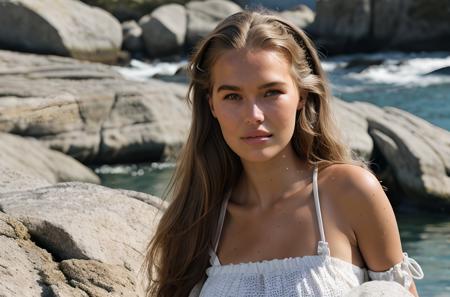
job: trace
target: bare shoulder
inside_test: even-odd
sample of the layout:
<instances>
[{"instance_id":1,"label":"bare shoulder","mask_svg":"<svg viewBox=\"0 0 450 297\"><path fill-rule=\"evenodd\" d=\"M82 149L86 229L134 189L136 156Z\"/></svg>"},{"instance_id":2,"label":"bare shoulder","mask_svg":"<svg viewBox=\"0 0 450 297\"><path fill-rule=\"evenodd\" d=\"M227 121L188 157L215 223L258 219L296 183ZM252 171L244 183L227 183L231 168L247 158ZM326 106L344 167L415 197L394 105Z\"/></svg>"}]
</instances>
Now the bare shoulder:
<instances>
[{"instance_id":1,"label":"bare shoulder","mask_svg":"<svg viewBox=\"0 0 450 297\"><path fill-rule=\"evenodd\" d=\"M331 196L334 201L333 205L339 210L339 215L347 220L353 230L357 240L358 247L369 269L376 271L382 271L401 261L402 257L402 252L399 233L395 216L388 198L376 176L366 169L358 166L347 164L336 164L324 168L322 172L322 188L327 192L327 196Z\"/></svg>"},{"instance_id":2,"label":"bare shoulder","mask_svg":"<svg viewBox=\"0 0 450 297\"><path fill-rule=\"evenodd\" d=\"M382 186L374 174L373 174L368 170L359 166L348 164L333 164L323 169L321 173L319 173L323 181L324 186L332 189L334 193L338 192L340 197L345 196L348 202L370 203L374 202L372 198L378 194L384 193Z\"/></svg>"}]
</instances>

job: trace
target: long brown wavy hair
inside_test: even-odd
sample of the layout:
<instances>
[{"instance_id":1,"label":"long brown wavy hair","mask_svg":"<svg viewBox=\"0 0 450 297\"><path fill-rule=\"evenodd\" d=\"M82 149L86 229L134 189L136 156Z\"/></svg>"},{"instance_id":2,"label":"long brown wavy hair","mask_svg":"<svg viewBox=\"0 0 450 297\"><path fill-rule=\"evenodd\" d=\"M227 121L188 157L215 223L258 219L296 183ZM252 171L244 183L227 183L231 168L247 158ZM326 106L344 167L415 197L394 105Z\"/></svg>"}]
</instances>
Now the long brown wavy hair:
<instances>
[{"instance_id":1,"label":"long brown wavy hair","mask_svg":"<svg viewBox=\"0 0 450 297\"><path fill-rule=\"evenodd\" d=\"M342 137L338 133L330 109L330 94L327 81L315 48L305 33L294 25L278 17L257 12L243 11L226 18L199 44L189 64L189 70L191 78L187 99L192 108L192 120L188 139L180 155L175 173L170 184L171 202L160 221L155 234L149 244L144 265L149 282L146 292L147 296L168 297L186 297L196 283L204 279L209 259L209 250L213 244L221 205L227 192L235 186L241 174L242 166L239 158L226 144L217 121L212 115L208 103L208 96L211 91L211 71L215 62L226 50L247 48L256 49L274 49L283 54L292 66L292 74L300 90L307 93L305 106L297 112L295 129L291 142L296 154L313 165L326 166L335 163L355 163L347 146L341 141Z\"/></svg>"}]
</instances>

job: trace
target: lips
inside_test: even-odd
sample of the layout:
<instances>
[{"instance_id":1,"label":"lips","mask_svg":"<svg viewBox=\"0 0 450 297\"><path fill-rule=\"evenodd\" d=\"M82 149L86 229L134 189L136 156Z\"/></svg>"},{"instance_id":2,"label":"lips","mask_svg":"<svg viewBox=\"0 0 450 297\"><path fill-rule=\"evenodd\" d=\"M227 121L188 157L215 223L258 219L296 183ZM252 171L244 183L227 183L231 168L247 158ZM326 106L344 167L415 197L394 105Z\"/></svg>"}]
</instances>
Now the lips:
<instances>
[{"instance_id":1,"label":"lips","mask_svg":"<svg viewBox=\"0 0 450 297\"><path fill-rule=\"evenodd\" d=\"M267 138L272 136L273 135L268 132L264 131L254 131L247 133L244 137L240 137L243 139L252 139Z\"/></svg>"}]
</instances>

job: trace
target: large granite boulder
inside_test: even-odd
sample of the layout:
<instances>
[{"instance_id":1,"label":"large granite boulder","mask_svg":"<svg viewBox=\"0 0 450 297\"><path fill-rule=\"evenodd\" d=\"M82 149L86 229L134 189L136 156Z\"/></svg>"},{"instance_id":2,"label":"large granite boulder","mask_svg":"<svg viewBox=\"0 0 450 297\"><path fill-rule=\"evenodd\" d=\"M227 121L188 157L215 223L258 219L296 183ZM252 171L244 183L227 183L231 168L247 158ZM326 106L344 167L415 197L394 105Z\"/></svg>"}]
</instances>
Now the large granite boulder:
<instances>
[{"instance_id":1,"label":"large granite boulder","mask_svg":"<svg viewBox=\"0 0 450 297\"><path fill-rule=\"evenodd\" d=\"M76 259L62 260L49 253L46 246L31 236L24 224L12 216L0 212L0 267L0 296L19 297L51 296L68 297L82 297L95 296L99 297L128 296L126 297L144 296L143 290L138 281L139 277L133 272L123 266L104 263L94 260L84 260Z\"/></svg>"},{"instance_id":2,"label":"large granite boulder","mask_svg":"<svg viewBox=\"0 0 450 297\"><path fill-rule=\"evenodd\" d=\"M356 154L372 164L375 159L378 173L391 194L405 196L418 206L435 210L446 211L450 210L450 178L448 174L450 170L450 132L435 126L407 112L391 107L381 108L367 102L347 102L334 98L333 105L338 124L345 140ZM400 197L390 197L395 205L401 202Z\"/></svg>"},{"instance_id":3,"label":"large granite boulder","mask_svg":"<svg viewBox=\"0 0 450 297\"><path fill-rule=\"evenodd\" d=\"M422 0L384 0L380 1L368 0L317 0L316 18L314 24L309 30L318 38L317 42L329 52L343 52L365 50L426 50L447 50L450 46L450 27L448 23L450 16L450 2L437 0L430 1Z\"/></svg>"},{"instance_id":4,"label":"large granite boulder","mask_svg":"<svg viewBox=\"0 0 450 297\"><path fill-rule=\"evenodd\" d=\"M364 160L369 161L372 155L374 146L373 141L368 132L368 123L364 111L360 109L354 104L335 98L334 97L333 105L336 121L344 139L345 143L348 143L353 151Z\"/></svg>"},{"instance_id":5,"label":"large granite boulder","mask_svg":"<svg viewBox=\"0 0 450 297\"><path fill-rule=\"evenodd\" d=\"M121 24L108 13L100 9L91 7L75 0L2 0L0 4L0 17L1 21L0 32L0 47L21 51L68 56L84 60L107 62L114 62L117 58L122 42Z\"/></svg>"},{"instance_id":6,"label":"large granite boulder","mask_svg":"<svg viewBox=\"0 0 450 297\"><path fill-rule=\"evenodd\" d=\"M163 0L100 0L80 0L87 4L100 7L105 10L111 13L121 21L125 21L133 19L137 21L139 19L143 16L150 13L159 6L171 3L185 4L190 0L169 0L171 1Z\"/></svg>"},{"instance_id":7,"label":"large granite boulder","mask_svg":"<svg viewBox=\"0 0 450 297\"><path fill-rule=\"evenodd\" d=\"M435 126L407 112L391 107L380 108L369 103L363 102L346 103L337 100L337 114L347 139L354 150L363 146L365 137L361 138L362 130L366 129L373 142L373 149L370 156L377 154L376 158L381 158L387 164L376 164L384 168L386 181L397 191L407 195L415 203L426 208L445 211L450 209L450 178L448 174L450 170L450 132Z\"/></svg>"},{"instance_id":8,"label":"large granite boulder","mask_svg":"<svg viewBox=\"0 0 450 297\"><path fill-rule=\"evenodd\" d=\"M178 4L168 4L157 8L150 14L143 17L139 22L140 25L143 31L143 38L147 52L152 57L167 56L181 53L185 42L187 26L187 16L185 7Z\"/></svg>"},{"instance_id":9,"label":"large granite boulder","mask_svg":"<svg viewBox=\"0 0 450 297\"><path fill-rule=\"evenodd\" d=\"M79 183L61 183L56 185L5 193L0 193L0 296L16 297L53 296L76 297L96 296L100 297L123 296L144 296L145 275L141 271L147 243L153 234L161 213L167 207L166 203L157 198L147 194L124 190L114 190L93 184Z\"/></svg>"},{"instance_id":10,"label":"large granite boulder","mask_svg":"<svg viewBox=\"0 0 450 297\"><path fill-rule=\"evenodd\" d=\"M123 49L133 53L140 52L144 52L144 42L142 38L143 31L141 27L135 20L131 20L125 22L121 24L122 28L123 38L123 42L122 47Z\"/></svg>"},{"instance_id":11,"label":"large granite boulder","mask_svg":"<svg viewBox=\"0 0 450 297\"><path fill-rule=\"evenodd\" d=\"M208 0L206 1L194 1L190 2L186 5L187 13L187 33L186 40L187 46L192 47L202 38L214 29L218 23L227 17L242 10L240 6L230 1L224 0Z\"/></svg>"},{"instance_id":12,"label":"large granite boulder","mask_svg":"<svg viewBox=\"0 0 450 297\"><path fill-rule=\"evenodd\" d=\"M0 296L43 296L43 289L39 284L40 279L39 271L36 271L32 262L28 258L28 254L20 247L20 241L25 241L29 239L29 235L26 228L19 222L13 218L1 212L0 213L0 246L2 247L0 250Z\"/></svg>"},{"instance_id":13,"label":"large granite boulder","mask_svg":"<svg viewBox=\"0 0 450 297\"><path fill-rule=\"evenodd\" d=\"M315 21L310 29L313 33L319 37L317 43L328 50L342 51L348 45L353 45L357 44L359 40L364 40L367 36L370 30L371 10L371 0L340 0L336 1L322 0L318 0L317 4Z\"/></svg>"},{"instance_id":14,"label":"large granite boulder","mask_svg":"<svg viewBox=\"0 0 450 297\"><path fill-rule=\"evenodd\" d=\"M9 191L20 189L28 184L26 181L30 180L29 186L33 188L39 184L42 186L59 182L72 181L81 181L93 183L100 183L100 179L96 176L94 172L74 159L57 151L50 150L33 138L27 139L14 135L4 133L0 133L0 159L2 160L0 166L0 171L3 177L0 181L0 192ZM34 177L42 182L37 183L26 177Z\"/></svg>"},{"instance_id":15,"label":"large granite boulder","mask_svg":"<svg viewBox=\"0 0 450 297\"><path fill-rule=\"evenodd\" d=\"M376 1L372 0L373 10L372 28L373 39L378 43L385 43L387 48L393 48L403 50L448 50L450 47L450 2L438 0L398 0L394 1L388 0Z\"/></svg>"},{"instance_id":16,"label":"large granite boulder","mask_svg":"<svg viewBox=\"0 0 450 297\"><path fill-rule=\"evenodd\" d=\"M395 177L401 186L402 190L419 205L425 205L429 208L446 210L450 208L450 178L448 174L450 170L450 132L432 125L426 121L404 111L392 107L384 109L385 113L380 117L368 116L369 131L376 145L393 169Z\"/></svg>"},{"instance_id":17,"label":"large granite boulder","mask_svg":"<svg viewBox=\"0 0 450 297\"><path fill-rule=\"evenodd\" d=\"M82 63L72 59L59 57L29 55L0 51L0 130L5 132L37 138L40 142L51 148L72 156L83 162L101 162L105 163L122 162L154 161L175 158L178 150L183 144L190 121L188 108L184 100L187 90L187 86L155 80L144 82L127 81L111 67L106 65Z\"/></svg>"},{"instance_id":18,"label":"large granite boulder","mask_svg":"<svg viewBox=\"0 0 450 297\"><path fill-rule=\"evenodd\" d=\"M304 5L300 5L296 7L289 10L285 10L275 14L291 22L297 26L297 27L302 28L302 29L307 27L313 23L315 18L315 12L311 10L308 6Z\"/></svg>"},{"instance_id":19,"label":"large granite boulder","mask_svg":"<svg viewBox=\"0 0 450 297\"><path fill-rule=\"evenodd\" d=\"M158 220L160 213L156 198L148 198L154 200L153 205L133 198L133 191L128 194L126 190L118 191L92 184L70 182L72 183L62 183L38 189L5 193L0 194L0 210L20 220L28 229L32 237L48 250L55 257L60 260L71 259L88 259L125 267L131 271L138 272L143 260L142 256L148 241Z\"/></svg>"}]
</instances>

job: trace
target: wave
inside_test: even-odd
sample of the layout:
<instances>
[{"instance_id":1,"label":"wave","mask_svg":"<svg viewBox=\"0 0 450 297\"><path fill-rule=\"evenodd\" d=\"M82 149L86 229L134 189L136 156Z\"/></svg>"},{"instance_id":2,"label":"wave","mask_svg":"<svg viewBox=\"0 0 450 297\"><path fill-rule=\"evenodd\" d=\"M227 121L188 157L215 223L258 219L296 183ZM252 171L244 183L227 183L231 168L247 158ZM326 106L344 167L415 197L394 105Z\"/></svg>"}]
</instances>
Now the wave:
<instances>
[{"instance_id":1,"label":"wave","mask_svg":"<svg viewBox=\"0 0 450 297\"><path fill-rule=\"evenodd\" d=\"M342 83L361 82L369 84L385 84L401 86L422 87L439 84L446 84L450 83L450 75L443 73L448 71L442 71L442 74L432 72L450 67L450 52L424 53L398 53L393 52L389 53L363 54L340 56L327 60L322 64L332 79L340 77L340 79L335 79L334 83Z\"/></svg>"},{"instance_id":2,"label":"wave","mask_svg":"<svg viewBox=\"0 0 450 297\"><path fill-rule=\"evenodd\" d=\"M108 174L109 175L122 175L141 176L148 172L158 171L168 169L175 168L175 163L162 163L154 162L149 164L143 164L121 165L103 165L94 169L96 174L104 175Z\"/></svg>"},{"instance_id":3,"label":"wave","mask_svg":"<svg viewBox=\"0 0 450 297\"><path fill-rule=\"evenodd\" d=\"M163 75L172 76L176 74L178 70L187 65L187 61L186 60L178 62L165 62L155 61L151 63L148 63L133 59L128 67L124 67L114 66L114 69L120 73L125 79L137 81L145 81L157 75Z\"/></svg>"}]
</instances>

